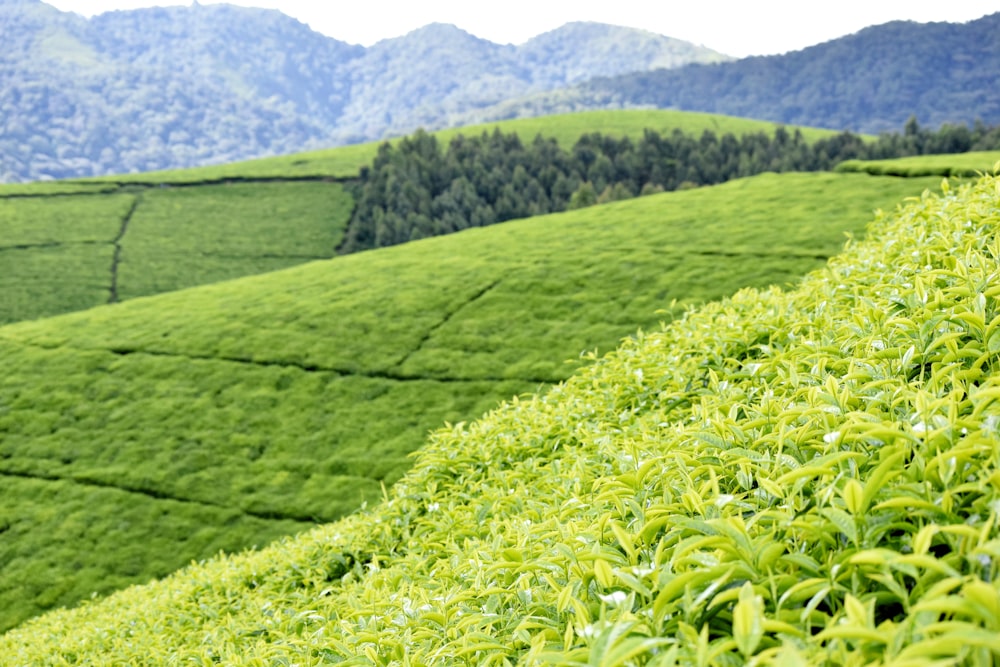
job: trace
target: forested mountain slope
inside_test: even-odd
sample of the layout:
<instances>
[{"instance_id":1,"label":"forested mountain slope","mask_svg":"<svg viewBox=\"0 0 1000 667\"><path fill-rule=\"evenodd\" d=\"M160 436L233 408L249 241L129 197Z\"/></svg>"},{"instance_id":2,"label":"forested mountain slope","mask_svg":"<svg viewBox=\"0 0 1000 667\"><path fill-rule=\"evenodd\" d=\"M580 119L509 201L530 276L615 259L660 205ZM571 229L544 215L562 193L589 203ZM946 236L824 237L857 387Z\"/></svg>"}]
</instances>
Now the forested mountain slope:
<instances>
[{"instance_id":1,"label":"forested mountain slope","mask_svg":"<svg viewBox=\"0 0 1000 667\"><path fill-rule=\"evenodd\" d=\"M577 87L507 103L471 115L475 121L586 109L642 105L729 114L789 123L873 133L899 128L913 114L923 124L936 127L944 123L1000 122L1000 13L963 24L895 22L867 28L855 34L784 55L748 58L732 62L626 74L584 83Z\"/></svg>"},{"instance_id":2,"label":"forested mountain slope","mask_svg":"<svg viewBox=\"0 0 1000 667\"><path fill-rule=\"evenodd\" d=\"M60 11L38 0L1 0L0 13L0 181L77 176L216 163L354 141L370 140L424 126L445 127L454 114L603 75L724 58L720 54L685 42L637 30L597 24L570 24L516 47L481 40L452 26L435 24L366 49L329 38L276 11L212 4L116 11L89 19Z\"/></svg>"}]
</instances>

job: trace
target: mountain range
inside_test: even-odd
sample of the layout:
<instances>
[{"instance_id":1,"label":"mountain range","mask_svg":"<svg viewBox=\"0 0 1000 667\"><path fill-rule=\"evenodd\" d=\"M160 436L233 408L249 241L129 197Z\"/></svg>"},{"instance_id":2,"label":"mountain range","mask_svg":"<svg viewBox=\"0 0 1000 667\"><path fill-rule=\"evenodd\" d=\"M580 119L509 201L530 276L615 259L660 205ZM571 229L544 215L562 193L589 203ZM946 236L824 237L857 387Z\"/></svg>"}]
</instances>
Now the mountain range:
<instances>
[{"instance_id":1,"label":"mountain range","mask_svg":"<svg viewBox=\"0 0 1000 667\"><path fill-rule=\"evenodd\" d=\"M662 69L596 78L571 88L507 101L490 110L479 110L472 118L477 121L589 109L646 106L745 116L776 122L874 133L900 130L909 117L916 115L921 123L936 126L947 123L1000 123L1000 12L964 24L897 21L864 29L854 34L783 55L754 57L713 65L696 64L673 70Z\"/></svg>"},{"instance_id":2,"label":"mountain range","mask_svg":"<svg viewBox=\"0 0 1000 667\"><path fill-rule=\"evenodd\" d=\"M587 109L651 107L722 113L784 123L872 133L900 129L912 115L932 127L947 123L1000 123L1000 12L965 24L892 22L785 55L733 60L716 51L641 30L593 23L570 23L518 46L494 44L447 24L433 24L367 48L326 37L278 11L219 5L156 8L111 12L87 19L35 0L0 0L0 182L74 177L211 164L398 136L421 127L429 129Z\"/></svg>"},{"instance_id":3,"label":"mountain range","mask_svg":"<svg viewBox=\"0 0 1000 667\"><path fill-rule=\"evenodd\" d=\"M329 38L277 11L222 5L171 7L109 12L90 19L60 11L38 0L0 0L0 124L0 181L76 176L195 165L374 139L409 131L418 126L446 126L453 116L514 98L635 70L726 60L725 56L709 49L644 31L592 23L571 23L516 46L494 44L447 24L434 24L366 48Z\"/></svg>"}]
</instances>

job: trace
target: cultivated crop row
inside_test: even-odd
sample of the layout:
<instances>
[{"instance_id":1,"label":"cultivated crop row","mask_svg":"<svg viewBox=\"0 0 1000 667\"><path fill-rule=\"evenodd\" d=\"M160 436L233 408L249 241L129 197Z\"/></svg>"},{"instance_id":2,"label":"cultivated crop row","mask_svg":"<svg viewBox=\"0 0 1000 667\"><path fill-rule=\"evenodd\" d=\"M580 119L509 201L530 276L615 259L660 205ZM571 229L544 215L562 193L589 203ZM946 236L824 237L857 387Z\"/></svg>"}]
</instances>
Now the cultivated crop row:
<instances>
[{"instance_id":1,"label":"cultivated crop row","mask_svg":"<svg viewBox=\"0 0 1000 667\"><path fill-rule=\"evenodd\" d=\"M17 664L386 664L731 665L756 664L993 664L1000 653L1000 180L986 177L975 186L922 197L891 216L880 216L867 241L854 245L792 291L752 290L690 312L656 333L641 334L545 395L513 401L475 422L439 430L383 504L262 551L197 565L154 585L126 591L82 610L52 614L3 637L0 652Z\"/></svg>"},{"instance_id":2,"label":"cultivated crop row","mask_svg":"<svg viewBox=\"0 0 1000 667\"><path fill-rule=\"evenodd\" d=\"M296 532L314 521L329 521L377 499L406 470L428 431L445 421L469 420L514 395L536 390L573 373L584 350L607 352L639 325L649 331L693 304L726 296L744 286L789 283L839 250L846 232L860 233L871 212L939 181L912 182L855 175L767 175L718 187L651 197L535 220L528 220L295 268L278 273L107 306L72 315L0 328L0 473L63 480L90 503L55 494L39 505L8 505L3 540L11 555L0 579L0 627L14 625L47 606L70 604L127 581L141 582L224 549L263 546L278 533ZM162 525L199 525L212 540L174 540L164 549ZM161 521L141 513L127 523L113 520L132 501L163 509ZM104 541L63 528L67 515L77 524L113 527ZM122 570L122 542L134 556L148 568ZM167 210L174 189L150 205ZM122 287L128 289L128 252L124 252ZM143 208L131 220L142 237ZM229 524L230 515L255 519Z\"/></svg>"}]
</instances>

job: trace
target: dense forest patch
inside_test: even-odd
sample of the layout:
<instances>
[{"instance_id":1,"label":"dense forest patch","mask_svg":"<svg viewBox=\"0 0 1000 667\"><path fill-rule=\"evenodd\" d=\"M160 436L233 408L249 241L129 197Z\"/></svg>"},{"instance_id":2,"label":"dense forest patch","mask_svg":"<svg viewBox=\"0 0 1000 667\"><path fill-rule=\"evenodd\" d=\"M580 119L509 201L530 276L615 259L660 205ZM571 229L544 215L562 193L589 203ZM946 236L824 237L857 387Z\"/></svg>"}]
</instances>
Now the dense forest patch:
<instances>
[{"instance_id":1,"label":"dense forest patch","mask_svg":"<svg viewBox=\"0 0 1000 667\"><path fill-rule=\"evenodd\" d=\"M433 135L420 132L397 143L382 145L371 167L362 170L360 184L354 188L357 202L341 252L353 252L510 220L634 197L639 195L715 184L768 171L778 172L831 170L842 161L962 152L1000 147L1000 128L947 126L931 132L911 118L901 133L886 133L871 141L848 132L809 141L801 131L779 127L772 133L720 134L705 129L699 137L676 129L665 136L649 128L638 138L583 134L570 149L540 135L530 142L498 130L478 136L456 135L445 145Z\"/></svg>"}]
</instances>

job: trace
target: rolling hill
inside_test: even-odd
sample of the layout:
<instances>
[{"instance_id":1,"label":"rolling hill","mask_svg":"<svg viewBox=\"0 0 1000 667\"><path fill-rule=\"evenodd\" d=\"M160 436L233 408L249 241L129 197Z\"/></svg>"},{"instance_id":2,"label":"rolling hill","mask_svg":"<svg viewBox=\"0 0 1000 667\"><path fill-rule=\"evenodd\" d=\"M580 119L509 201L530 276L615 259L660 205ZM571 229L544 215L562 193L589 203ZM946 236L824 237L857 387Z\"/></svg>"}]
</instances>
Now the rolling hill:
<instances>
[{"instance_id":1,"label":"rolling hill","mask_svg":"<svg viewBox=\"0 0 1000 667\"><path fill-rule=\"evenodd\" d=\"M48 615L0 638L0 652L14 664L451 664L612 665L645 664L991 664L1000 653L997 502L1000 353L996 246L999 183L989 177L975 187L916 198L893 216L879 216L868 241L855 245L793 290L749 290L682 316L658 333L639 333L610 355L543 396L510 402L474 423L439 430L383 504L262 551L192 566L161 582L123 592L78 610ZM694 209L692 198L725 193L726 205L744 212L762 182L793 193L793 180L823 179L829 195L838 179L882 180L865 175L769 177L609 206L600 218L639 204ZM1 330L4 338L46 340L105 335L109 310ZM413 244L424 252L462 237L491 236L506 226ZM154 309L159 297L123 305L122 310ZM606 249L617 226L604 224L599 235ZM713 261L707 279L735 263ZM656 254L649 235L628 236ZM803 226L780 229L764 223L778 238ZM787 207L774 191L772 214ZM543 229L569 233L554 220ZM735 238L736 249L755 237Z\"/></svg>"},{"instance_id":2,"label":"rolling hill","mask_svg":"<svg viewBox=\"0 0 1000 667\"><path fill-rule=\"evenodd\" d=\"M643 31L596 24L569 24L517 47L480 40L452 26L436 24L366 48L331 39L278 12L222 4L179 6L110 12L90 19L60 11L38 0L6 0L0 4L0 91L0 112L4 120L0 140L0 182L32 180L182 167L299 151L340 143L367 141L414 130L417 126L442 127L458 112L496 103L504 99L575 83L596 76L724 58L708 49Z\"/></svg>"},{"instance_id":3,"label":"rolling hill","mask_svg":"<svg viewBox=\"0 0 1000 667\"><path fill-rule=\"evenodd\" d=\"M658 107L730 114L785 123L874 133L899 128L912 115L933 128L943 123L999 123L997 14L966 24L890 23L790 54L730 62L720 54L659 35L601 24L571 23L515 47L483 41L450 25L434 24L366 49L327 38L278 12L212 4L113 12L89 20L57 10L39 0L8 0L0 4L3 52L0 56L0 112L5 120L0 136L0 182L145 171L233 161L409 133L421 126L429 129L598 108Z\"/></svg>"},{"instance_id":4,"label":"rolling hill","mask_svg":"<svg viewBox=\"0 0 1000 667\"><path fill-rule=\"evenodd\" d=\"M721 298L743 287L788 283L839 250L846 232L860 233L874 208L885 208L940 181L847 174L770 174L713 187L653 196L479 229L231 281L0 327L0 434L0 485L7 502L0 517L3 540L0 626L9 627L45 610L156 577L221 550L240 550L351 512L363 501L374 502L411 465L408 457L440 423L468 420L515 394L539 390L570 375L582 351L605 352L641 326L649 331L690 305Z\"/></svg>"},{"instance_id":5,"label":"rolling hill","mask_svg":"<svg viewBox=\"0 0 1000 667\"><path fill-rule=\"evenodd\" d=\"M340 182L356 178L362 166L371 165L380 144L372 143L195 169L111 176L89 180L0 185L0 324L69 312L116 301L269 271L335 255L355 203ZM556 138L567 150L585 132L599 131L609 136L641 137L646 128L667 132L679 129L694 135L706 130L737 133L776 132L775 124L715 115L664 111L599 111L442 131L436 134L443 142L462 132L473 135L496 129L517 133L527 140L537 135ZM816 140L832 136L830 131L800 128L806 138Z\"/></svg>"}]
</instances>

